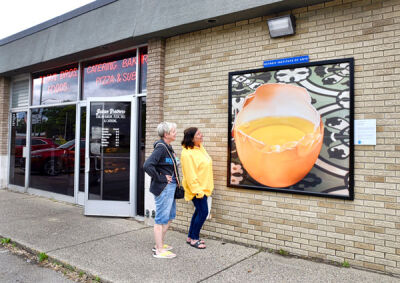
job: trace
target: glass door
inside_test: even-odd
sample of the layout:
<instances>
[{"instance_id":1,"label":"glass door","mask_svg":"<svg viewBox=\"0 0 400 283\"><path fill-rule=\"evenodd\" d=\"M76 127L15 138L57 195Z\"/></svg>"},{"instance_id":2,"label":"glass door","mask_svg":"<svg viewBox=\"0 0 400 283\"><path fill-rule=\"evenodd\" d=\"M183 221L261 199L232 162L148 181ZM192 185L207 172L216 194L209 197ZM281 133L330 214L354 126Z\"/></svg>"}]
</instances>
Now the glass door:
<instances>
[{"instance_id":1,"label":"glass door","mask_svg":"<svg viewBox=\"0 0 400 283\"><path fill-rule=\"evenodd\" d=\"M9 184L18 186L25 187L25 173L26 147L27 116L26 110L21 112L17 112L11 113L11 130L10 153L10 161L9 180Z\"/></svg>"},{"instance_id":2,"label":"glass door","mask_svg":"<svg viewBox=\"0 0 400 283\"><path fill-rule=\"evenodd\" d=\"M135 113L137 108L136 105L136 98L129 97L125 98L118 97L116 98L89 98L87 112L85 168L85 215L121 216L126 217L136 215L136 190L132 189L136 187L136 148L136 125L137 121Z\"/></svg>"}]
</instances>

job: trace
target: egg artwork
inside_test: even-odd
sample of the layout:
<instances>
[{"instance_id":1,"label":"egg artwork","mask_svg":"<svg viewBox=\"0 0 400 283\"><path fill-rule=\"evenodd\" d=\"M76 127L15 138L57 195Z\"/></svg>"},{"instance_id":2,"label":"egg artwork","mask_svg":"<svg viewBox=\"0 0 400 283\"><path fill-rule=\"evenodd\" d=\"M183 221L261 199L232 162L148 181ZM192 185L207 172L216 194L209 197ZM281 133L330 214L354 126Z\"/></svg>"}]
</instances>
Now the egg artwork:
<instances>
[{"instance_id":1,"label":"egg artwork","mask_svg":"<svg viewBox=\"0 0 400 283\"><path fill-rule=\"evenodd\" d=\"M320 153L323 141L324 127L319 112L311 105L311 96L305 88L299 86L280 83L267 83L258 87L255 92L246 97L242 108L235 118L233 133L239 158L244 168L253 179L266 186L280 188L291 186L303 179L313 167Z\"/></svg>"}]
</instances>

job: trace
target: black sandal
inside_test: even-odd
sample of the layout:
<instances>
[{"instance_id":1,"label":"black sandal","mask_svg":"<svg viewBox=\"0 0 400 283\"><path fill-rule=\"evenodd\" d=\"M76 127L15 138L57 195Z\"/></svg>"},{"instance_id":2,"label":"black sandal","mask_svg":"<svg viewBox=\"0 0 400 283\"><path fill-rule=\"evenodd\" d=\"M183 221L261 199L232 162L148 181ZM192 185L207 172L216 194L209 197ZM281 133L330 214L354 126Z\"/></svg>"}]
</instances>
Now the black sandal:
<instances>
[{"instance_id":1,"label":"black sandal","mask_svg":"<svg viewBox=\"0 0 400 283\"><path fill-rule=\"evenodd\" d=\"M203 242L202 244L200 240L197 240L194 244L190 243L190 247L191 246L198 249L205 249L206 247ZM200 245L202 245L205 247L200 247Z\"/></svg>"},{"instance_id":2,"label":"black sandal","mask_svg":"<svg viewBox=\"0 0 400 283\"><path fill-rule=\"evenodd\" d=\"M186 240L186 243L190 245L191 243L191 237L190 240ZM205 244L205 241L201 239L198 240L202 243L200 244Z\"/></svg>"}]
</instances>

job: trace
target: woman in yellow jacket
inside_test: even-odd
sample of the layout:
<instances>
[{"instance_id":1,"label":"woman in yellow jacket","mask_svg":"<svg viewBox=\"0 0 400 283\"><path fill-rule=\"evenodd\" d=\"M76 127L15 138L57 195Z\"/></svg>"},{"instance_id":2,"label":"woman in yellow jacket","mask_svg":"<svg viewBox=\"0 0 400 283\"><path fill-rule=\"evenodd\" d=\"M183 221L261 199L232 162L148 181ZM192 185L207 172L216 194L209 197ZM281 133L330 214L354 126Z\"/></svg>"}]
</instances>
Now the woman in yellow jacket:
<instances>
[{"instance_id":1,"label":"woman in yellow jacket","mask_svg":"<svg viewBox=\"0 0 400 283\"><path fill-rule=\"evenodd\" d=\"M194 202L195 210L191 222L188 235L187 243L196 248L201 249L207 248L204 243L199 237L200 231L208 215L208 208L207 199L211 194L214 188L213 179L212 160L202 145L203 140L203 136L199 129L195 127L191 127L184 131L184 137L182 141L182 146L181 161L183 176L182 184L183 184L185 191L185 200Z\"/></svg>"}]
</instances>

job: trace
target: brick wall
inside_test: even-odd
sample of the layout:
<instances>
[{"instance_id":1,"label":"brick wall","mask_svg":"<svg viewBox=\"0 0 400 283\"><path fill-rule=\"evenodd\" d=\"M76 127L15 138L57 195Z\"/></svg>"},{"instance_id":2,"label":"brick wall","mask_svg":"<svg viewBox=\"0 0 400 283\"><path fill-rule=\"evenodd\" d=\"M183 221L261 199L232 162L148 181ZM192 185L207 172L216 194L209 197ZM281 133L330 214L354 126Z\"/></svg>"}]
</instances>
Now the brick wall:
<instances>
[{"instance_id":1,"label":"brick wall","mask_svg":"<svg viewBox=\"0 0 400 283\"><path fill-rule=\"evenodd\" d=\"M2 77L0 77L0 189L6 187L7 181L7 165L8 137L8 125L9 103L9 79Z\"/></svg>"},{"instance_id":2,"label":"brick wall","mask_svg":"<svg viewBox=\"0 0 400 283\"><path fill-rule=\"evenodd\" d=\"M0 77L0 155L7 155L7 151L8 139L7 141L8 133L8 124L9 104L9 94L10 96L9 90L10 86L9 84L9 80L3 77Z\"/></svg>"},{"instance_id":3,"label":"brick wall","mask_svg":"<svg viewBox=\"0 0 400 283\"><path fill-rule=\"evenodd\" d=\"M163 120L163 109L164 87L165 56L165 40L151 40L148 44L148 58L147 81L146 115L146 157L153 151L153 144L155 140L159 139L156 130L157 125Z\"/></svg>"},{"instance_id":4,"label":"brick wall","mask_svg":"<svg viewBox=\"0 0 400 283\"><path fill-rule=\"evenodd\" d=\"M165 40L155 39L148 42L148 58L147 81L146 113L146 158L150 155L153 150L153 142L159 139L159 138L156 132L156 128L159 123L164 120L163 113L164 86L165 56ZM154 195L149 191L150 183L150 177L145 173L145 213L148 212L151 217L153 211L155 211ZM154 225L154 218L146 217L144 222L150 225Z\"/></svg>"},{"instance_id":5,"label":"brick wall","mask_svg":"<svg viewBox=\"0 0 400 283\"><path fill-rule=\"evenodd\" d=\"M165 55L165 73L164 120L177 122L179 135L173 145L179 152L184 127L198 126L205 134L204 144L213 159L215 186L212 208L213 219L207 221L202 232L207 235L276 250L283 249L294 254L339 262L348 261L351 265L400 275L400 91L400 0L390 1L360 1L338 0L291 11L297 19L297 32L295 36L273 39L269 37L265 18L257 18L177 36L167 39ZM377 146L355 146L355 200L351 201L327 198L230 188L226 187L227 167L228 72L233 71L261 68L264 60L310 54L310 61L316 61L351 57L355 57L355 119L377 119ZM178 201L178 219L174 223L175 228L187 230L193 209L191 204Z\"/></svg>"}]
</instances>

